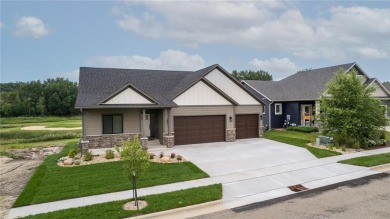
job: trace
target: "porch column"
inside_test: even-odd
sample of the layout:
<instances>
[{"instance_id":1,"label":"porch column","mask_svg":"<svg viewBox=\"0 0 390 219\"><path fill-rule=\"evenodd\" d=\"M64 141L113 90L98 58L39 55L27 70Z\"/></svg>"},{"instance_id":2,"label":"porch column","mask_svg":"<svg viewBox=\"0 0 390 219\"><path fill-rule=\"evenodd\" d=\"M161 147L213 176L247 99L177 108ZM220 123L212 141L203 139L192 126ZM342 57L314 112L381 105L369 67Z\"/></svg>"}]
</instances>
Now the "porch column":
<instances>
[{"instance_id":1,"label":"porch column","mask_svg":"<svg viewBox=\"0 0 390 219\"><path fill-rule=\"evenodd\" d=\"M147 136L144 135L145 131L145 121L146 117L145 114L146 110L144 109L142 109L142 116L141 129L141 133L142 131L141 135L143 138Z\"/></svg>"}]
</instances>

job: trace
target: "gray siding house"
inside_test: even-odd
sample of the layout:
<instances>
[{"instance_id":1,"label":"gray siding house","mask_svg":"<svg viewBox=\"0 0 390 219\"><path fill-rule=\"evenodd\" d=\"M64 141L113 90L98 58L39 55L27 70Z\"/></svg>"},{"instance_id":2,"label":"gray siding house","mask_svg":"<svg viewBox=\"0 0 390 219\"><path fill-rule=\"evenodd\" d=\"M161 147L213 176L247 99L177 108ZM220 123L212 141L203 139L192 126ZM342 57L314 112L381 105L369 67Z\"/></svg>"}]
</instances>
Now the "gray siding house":
<instances>
[{"instance_id":1,"label":"gray siding house","mask_svg":"<svg viewBox=\"0 0 390 219\"><path fill-rule=\"evenodd\" d=\"M279 81L269 81L247 80L242 81L242 84L250 90L255 95L265 103L263 121L264 129L282 128L288 125L307 126L315 126L315 115L320 112L320 106L319 101L322 95L326 94L326 84L334 78L340 69L343 69L347 75L353 68L357 71L358 75L366 86L375 88L374 97L384 101L384 105L390 106L390 92L375 78L370 78L356 62L322 68L303 71L298 72Z\"/></svg>"},{"instance_id":2,"label":"gray siding house","mask_svg":"<svg viewBox=\"0 0 390 219\"><path fill-rule=\"evenodd\" d=\"M170 147L177 145L224 141L235 141L236 139L261 137L263 132L262 118L263 112L263 104L253 93L248 90L219 65L213 65L197 71L172 71L129 69L95 68L80 67L79 88L75 107L82 111L82 122L83 132L81 143L83 149L105 147L111 147L115 145L120 145L122 141L140 135L142 145L147 145L149 140L158 139L161 144Z\"/></svg>"}]
</instances>

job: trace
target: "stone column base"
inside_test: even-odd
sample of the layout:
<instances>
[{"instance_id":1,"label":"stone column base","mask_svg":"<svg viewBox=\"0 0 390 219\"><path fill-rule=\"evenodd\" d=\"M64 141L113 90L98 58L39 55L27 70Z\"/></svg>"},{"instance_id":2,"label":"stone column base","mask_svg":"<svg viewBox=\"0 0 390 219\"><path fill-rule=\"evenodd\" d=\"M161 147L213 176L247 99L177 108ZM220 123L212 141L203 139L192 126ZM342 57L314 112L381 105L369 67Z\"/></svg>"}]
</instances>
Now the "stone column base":
<instances>
[{"instance_id":1,"label":"stone column base","mask_svg":"<svg viewBox=\"0 0 390 219\"><path fill-rule=\"evenodd\" d=\"M264 131L264 127L262 126L260 127L259 128L259 138L263 138Z\"/></svg>"},{"instance_id":2,"label":"stone column base","mask_svg":"<svg viewBox=\"0 0 390 219\"><path fill-rule=\"evenodd\" d=\"M164 139L163 141L165 142L164 146L165 144L168 148L172 148L174 145L174 136L165 136L163 137Z\"/></svg>"},{"instance_id":3,"label":"stone column base","mask_svg":"<svg viewBox=\"0 0 390 219\"><path fill-rule=\"evenodd\" d=\"M147 151L148 149L148 138L140 138L140 142L143 150Z\"/></svg>"},{"instance_id":4,"label":"stone column base","mask_svg":"<svg viewBox=\"0 0 390 219\"><path fill-rule=\"evenodd\" d=\"M226 129L226 142L234 142L236 139L236 129L234 128L230 129Z\"/></svg>"}]
</instances>

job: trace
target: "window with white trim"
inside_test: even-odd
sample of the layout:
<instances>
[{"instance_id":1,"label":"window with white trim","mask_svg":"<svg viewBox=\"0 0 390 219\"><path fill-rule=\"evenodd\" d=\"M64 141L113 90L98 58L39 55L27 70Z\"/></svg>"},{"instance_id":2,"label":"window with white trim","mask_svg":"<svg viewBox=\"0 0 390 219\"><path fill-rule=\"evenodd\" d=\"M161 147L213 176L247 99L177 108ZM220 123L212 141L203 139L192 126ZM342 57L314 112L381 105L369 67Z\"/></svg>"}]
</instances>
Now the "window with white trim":
<instances>
[{"instance_id":1,"label":"window with white trim","mask_svg":"<svg viewBox=\"0 0 390 219\"><path fill-rule=\"evenodd\" d=\"M275 115L281 115L282 113L282 103L275 103Z\"/></svg>"}]
</instances>

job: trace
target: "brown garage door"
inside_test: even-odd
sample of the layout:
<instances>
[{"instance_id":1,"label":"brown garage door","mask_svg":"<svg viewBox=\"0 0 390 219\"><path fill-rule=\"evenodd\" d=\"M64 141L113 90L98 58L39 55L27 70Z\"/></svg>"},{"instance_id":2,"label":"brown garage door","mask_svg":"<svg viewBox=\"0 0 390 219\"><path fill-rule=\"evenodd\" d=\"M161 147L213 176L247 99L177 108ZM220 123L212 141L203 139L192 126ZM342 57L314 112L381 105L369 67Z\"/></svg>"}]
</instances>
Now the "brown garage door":
<instances>
[{"instance_id":1,"label":"brown garage door","mask_svg":"<svg viewBox=\"0 0 390 219\"><path fill-rule=\"evenodd\" d=\"M218 142L225 141L225 116L179 116L174 118L175 145L194 144L199 143Z\"/></svg>"},{"instance_id":2,"label":"brown garage door","mask_svg":"<svg viewBox=\"0 0 390 219\"><path fill-rule=\"evenodd\" d=\"M238 139L253 138L257 138L258 136L258 118L259 118L258 114L252 114L248 115L236 115L236 138Z\"/></svg>"}]
</instances>

